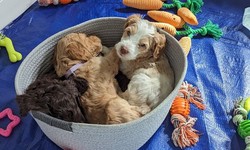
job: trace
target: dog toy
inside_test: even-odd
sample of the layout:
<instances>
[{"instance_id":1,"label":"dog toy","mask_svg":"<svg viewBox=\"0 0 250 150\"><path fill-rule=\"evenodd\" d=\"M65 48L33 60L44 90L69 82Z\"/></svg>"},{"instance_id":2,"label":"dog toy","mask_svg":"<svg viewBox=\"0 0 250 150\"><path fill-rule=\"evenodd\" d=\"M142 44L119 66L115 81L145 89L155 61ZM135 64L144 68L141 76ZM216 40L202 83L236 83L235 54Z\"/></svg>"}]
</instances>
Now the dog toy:
<instances>
[{"instance_id":1,"label":"dog toy","mask_svg":"<svg viewBox=\"0 0 250 150\"><path fill-rule=\"evenodd\" d=\"M15 62L19 61L23 58L22 57L21 53L20 53L16 51L15 50L12 43L11 39L0 33L0 46L2 46L6 47L7 52L9 57L9 60L14 63Z\"/></svg>"},{"instance_id":2,"label":"dog toy","mask_svg":"<svg viewBox=\"0 0 250 150\"><path fill-rule=\"evenodd\" d=\"M193 127L197 119L198 118L193 118L189 116L190 112L190 103L192 103L196 105L199 109L204 110L205 108L204 104L202 103L203 99L201 98L201 94L196 87L186 82L183 82L177 96L173 102L173 103L170 110L171 116L171 122L175 128L172 134L172 138L173 142L176 147L184 148L188 146L194 145L198 142L199 138L199 135L197 130L193 129Z\"/></svg>"},{"instance_id":3,"label":"dog toy","mask_svg":"<svg viewBox=\"0 0 250 150\"><path fill-rule=\"evenodd\" d=\"M181 36L189 36L191 38L195 35L199 34L203 36L209 35L213 37L216 40L218 40L223 34L222 30L219 28L218 24L216 24L212 23L209 19L208 21L205 25L205 26L202 27L197 29L193 29L189 26L188 25L184 25L184 29L186 30L182 31L178 31L177 30L176 35Z\"/></svg>"},{"instance_id":4,"label":"dog toy","mask_svg":"<svg viewBox=\"0 0 250 150\"><path fill-rule=\"evenodd\" d=\"M144 10L157 10L162 8L163 6L164 8L164 3L160 0L123 0L123 4L126 6L139 9Z\"/></svg>"},{"instance_id":5,"label":"dog toy","mask_svg":"<svg viewBox=\"0 0 250 150\"><path fill-rule=\"evenodd\" d=\"M126 6L142 10L152 10L167 9L174 8L180 5L181 7L185 7L191 9L189 10L195 14L196 14L201 11L200 8L202 7L203 3L203 1L201 0L187 0L187 2L186 3L178 1L173 2L175 3L169 4L162 2L164 1L158 0L123 0L123 4Z\"/></svg>"},{"instance_id":6,"label":"dog toy","mask_svg":"<svg viewBox=\"0 0 250 150\"><path fill-rule=\"evenodd\" d=\"M237 131L240 136L244 139L245 139L246 146L245 150L250 150L250 116L250 97L246 99L241 98L237 101L234 107L233 118L233 122L237 127L238 125Z\"/></svg>"},{"instance_id":7,"label":"dog toy","mask_svg":"<svg viewBox=\"0 0 250 150\"><path fill-rule=\"evenodd\" d=\"M170 24L176 28L182 28L185 23L183 19L177 15L174 14L169 12L164 11L150 10L152 11L148 11L147 14L150 17L155 20L159 22L161 22Z\"/></svg>"},{"instance_id":8,"label":"dog toy","mask_svg":"<svg viewBox=\"0 0 250 150\"><path fill-rule=\"evenodd\" d=\"M14 127L18 125L20 121L20 118L18 116L14 115L13 114L12 110L9 108L7 108L1 112L0 113L0 119L1 119L6 116L8 116L8 117L11 121L8 125L6 129L7 130L5 130L1 128L0 129L0 135L5 136L3 137L8 137L11 133Z\"/></svg>"},{"instance_id":9,"label":"dog toy","mask_svg":"<svg viewBox=\"0 0 250 150\"><path fill-rule=\"evenodd\" d=\"M172 25L168 23L156 22L150 22L150 23L158 28L162 29L170 34L174 36L176 35L176 28Z\"/></svg>"},{"instance_id":10,"label":"dog toy","mask_svg":"<svg viewBox=\"0 0 250 150\"><path fill-rule=\"evenodd\" d=\"M181 6L181 2L178 0L172 0L174 4L177 8L178 9L177 11L177 15L181 17L186 23L193 25L198 25L198 22L196 17L187 7L183 7Z\"/></svg>"},{"instance_id":11,"label":"dog toy","mask_svg":"<svg viewBox=\"0 0 250 150\"><path fill-rule=\"evenodd\" d=\"M80 0L38 0L39 5L42 6L47 6L53 4L54 5L63 4L66 5L64 4L69 4L69 3L78 1Z\"/></svg>"},{"instance_id":12,"label":"dog toy","mask_svg":"<svg viewBox=\"0 0 250 150\"><path fill-rule=\"evenodd\" d=\"M179 43L183 50L186 56L188 55L191 48L192 44L191 38L189 36L186 36L182 37L179 41Z\"/></svg>"},{"instance_id":13,"label":"dog toy","mask_svg":"<svg viewBox=\"0 0 250 150\"><path fill-rule=\"evenodd\" d=\"M173 0L173 4L168 4L164 3L160 0L123 0L123 4L127 6L143 10L154 10L152 13L152 11L148 13L149 16L157 21L165 22L170 23L174 21L176 17L176 16L171 17L170 14L172 13L167 13L164 11L155 11L163 8L172 8L176 7L178 16L182 19L187 23L193 25L198 25L198 22L196 16L195 17L194 13L196 14L201 11L200 9L203 4L203 1L201 0L188 0L187 3L180 2L179 0ZM176 26L174 27L181 28L183 24L178 25L180 26ZM189 7L193 10L191 12L190 9L187 7Z\"/></svg>"}]
</instances>

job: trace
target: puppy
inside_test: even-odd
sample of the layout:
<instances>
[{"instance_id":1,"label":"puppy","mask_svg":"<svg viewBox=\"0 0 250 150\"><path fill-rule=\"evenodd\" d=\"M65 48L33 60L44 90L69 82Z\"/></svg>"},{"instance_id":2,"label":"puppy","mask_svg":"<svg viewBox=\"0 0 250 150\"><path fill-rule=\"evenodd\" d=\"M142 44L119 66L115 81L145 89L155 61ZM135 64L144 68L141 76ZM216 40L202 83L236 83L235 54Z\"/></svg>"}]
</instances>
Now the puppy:
<instances>
[{"instance_id":1,"label":"puppy","mask_svg":"<svg viewBox=\"0 0 250 150\"><path fill-rule=\"evenodd\" d=\"M61 80L57 78L55 73L50 73L41 76L37 79L26 89L25 93L16 97L17 102L19 106L21 116L27 115L28 111L33 110L42 112L52 116L59 119L72 122L86 122L83 112L79 106L80 95L86 91L88 87L87 81L83 79L76 78L72 78L68 80Z\"/></svg>"},{"instance_id":2,"label":"puppy","mask_svg":"<svg viewBox=\"0 0 250 150\"><path fill-rule=\"evenodd\" d=\"M87 91L81 96L81 105L84 109L86 117L89 123L100 124L111 124L122 123L130 121L138 118L142 115L136 110L139 109L135 106L130 106L127 101L118 96L117 93L118 85L114 77L118 72L119 62L119 58L116 53L115 49L111 50L103 57L96 57L102 50L102 46L101 41L98 37L94 36L87 36L82 33L72 33L59 40L54 54L55 58L55 69L58 76L61 77L67 75L67 72L73 68L74 71L72 71L74 76L86 79L88 81L89 87Z\"/></svg>"},{"instance_id":3,"label":"puppy","mask_svg":"<svg viewBox=\"0 0 250 150\"><path fill-rule=\"evenodd\" d=\"M133 15L128 17L126 22L124 31L121 40L115 46L117 53L121 60L120 71L127 76L130 80L127 90L123 93L121 93L121 97L127 100L130 104L135 106L139 106L144 115L157 106L160 102L166 98L169 93L173 90L174 84L174 74L172 69L167 58L163 52L165 46L166 40L165 35L158 33L156 28L150 24L147 20L143 20L139 15Z\"/></svg>"}]
</instances>

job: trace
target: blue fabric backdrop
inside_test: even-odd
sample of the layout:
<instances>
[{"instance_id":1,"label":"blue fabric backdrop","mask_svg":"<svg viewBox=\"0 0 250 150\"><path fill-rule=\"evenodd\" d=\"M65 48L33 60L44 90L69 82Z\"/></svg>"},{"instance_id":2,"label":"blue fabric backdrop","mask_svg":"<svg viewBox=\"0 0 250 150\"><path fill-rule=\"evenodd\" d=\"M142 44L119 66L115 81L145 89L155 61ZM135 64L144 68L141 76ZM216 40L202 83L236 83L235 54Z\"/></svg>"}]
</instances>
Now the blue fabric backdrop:
<instances>
[{"instance_id":1,"label":"blue fabric backdrop","mask_svg":"<svg viewBox=\"0 0 250 150\"><path fill-rule=\"evenodd\" d=\"M244 0L204 0L205 3L201 12L197 16L200 26L204 25L208 19L215 23L219 24L224 33L223 37L217 41L208 37L201 37L192 39L192 48L188 58L188 68L185 80L193 84L199 88L205 101L207 109L202 111L191 105L191 116L199 118L194 128L201 132L200 141L194 146L186 149L207 150L239 150L244 149L245 145L243 140L237 134L231 119L232 110L235 99L241 96L246 97L250 95L250 39L242 29L242 20L244 9L250 6L250 1ZM24 58L35 47L41 42L50 36L62 30L93 18L111 16L126 17L134 13L145 15L147 11L143 11L125 7L120 0L100 0L96 1L88 0L80 0L79 2L61 6L40 7L36 3L10 25L3 29L4 33L13 40L15 48L23 54ZM60 149L45 136L30 115L21 119L21 122L14 130L10 137L7 138L0 136L0 149L17 150L45 150L43 149L55 150ZM0 112L7 107L11 107L16 115L19 111L15 100L14 78L17 70L21 62L12 64L8 59L6 51L3 47L0 51ZM175 148L171 140L171 135L173 128L169 121L170 119L169 114L166 119L158 130L153 136L140 150L156 150L179 149ZM5 118L0 121L0 128L4 128L10 120Z\"/></svg>"}]
</instances>

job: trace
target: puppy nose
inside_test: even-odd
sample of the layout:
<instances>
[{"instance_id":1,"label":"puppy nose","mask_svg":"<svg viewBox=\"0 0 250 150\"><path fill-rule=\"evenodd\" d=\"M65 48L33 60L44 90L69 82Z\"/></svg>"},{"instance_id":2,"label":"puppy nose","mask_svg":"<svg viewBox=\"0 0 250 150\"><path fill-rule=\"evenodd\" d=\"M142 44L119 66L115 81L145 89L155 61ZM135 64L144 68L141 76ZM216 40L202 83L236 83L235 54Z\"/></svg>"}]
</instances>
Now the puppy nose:
<instances>
[{"instance_id":1,"label":"puppy nose","mask_svg":"<svg viewBox=\"0 0 250 150\"><path fill-rule=\"evenodd\" d=\"M122 46L120 50L120 53L124 55L128 53L128 48L124 46Z\"/></svg>"}]
</instances>

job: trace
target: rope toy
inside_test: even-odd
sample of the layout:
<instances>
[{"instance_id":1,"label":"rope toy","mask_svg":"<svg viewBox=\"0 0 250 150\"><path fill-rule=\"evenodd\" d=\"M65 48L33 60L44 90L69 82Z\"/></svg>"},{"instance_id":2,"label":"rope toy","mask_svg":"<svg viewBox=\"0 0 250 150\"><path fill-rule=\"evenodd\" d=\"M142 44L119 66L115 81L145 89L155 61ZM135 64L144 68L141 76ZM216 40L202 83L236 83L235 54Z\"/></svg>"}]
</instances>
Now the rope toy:
<instances>
[{"instance_id":1,"label":"rope toy","mask_svg":"<svg viewBox=\"0 0 250 150\"><path fill-rule=\"evenodd\" d=\"M22 57L21 53L20 53L16 51L15 50L11 39L7 37L3 34L0 33L0 46L2 46L6 47L7 52L9 57L9 60L13 63L21 60L22 58Z\"/></svg>"},{"instance_id":2,"label":"rope toy","mask_svg":"<svg viewBox=\"0 0 250 150\"><path fill-rule=\"evenodd\" d=\"M246 146L245 150L250 150L250 116L250 97L246 99L240 98L236 102L234 107L233 116L233 122L237 127L238 125L237 131L241 138L245 139Z\"/></svg>"},{"instance_id":3,"label":"rope toy","mask_svg":"<svg viewBox=\"0 0 250 150\"><path fill-rule=\"evenodd\" d=\"M189 116L190 112L190 103L192 103L196 105L199 109L204 110L205 108L204 104L203 103L203 99L201 98L201 94L198 90L198 88L186 82L183 82L177 96L173 102L173 103L170 110L171 116L171 122L175 128L172 134L172 139L175 146L178 147L178 146L182 149L188 146L191 146L196 144L199 140L199 135L197 130L192 128L194 125L197 119L198 118L193 118Z\"/></svg>"},{"instance_id":4,"label":"rope toy","mask_svg":"<svg viewBox=\"0 0 250 150\"><path fill-rule=\"evenodd\" d=\"M66 5L64 4L69 4L69 3L78 1L80 0L38 0L39 5L42 6L47 6L53 4L54 5L63 4Z\"/></svg>"},{"instance_id":5,"label":"rope toy","mask_svg":"<svg viewBox=\"0 0 250 150\"><path fill-rule=\"evenodd\" d=\"M0 113L0 119L1 119L6 116L12 121L8 124L8 125L6 129L7 130L5 130L1 128L0 129L0 135L5 136L3 137L8 137L12 132L13 128L19 124L20 120L20 118L18 116L14 115L13 114L12 110L9 108L7 108L1 112Z\"/></svg>"}]
</instances>

